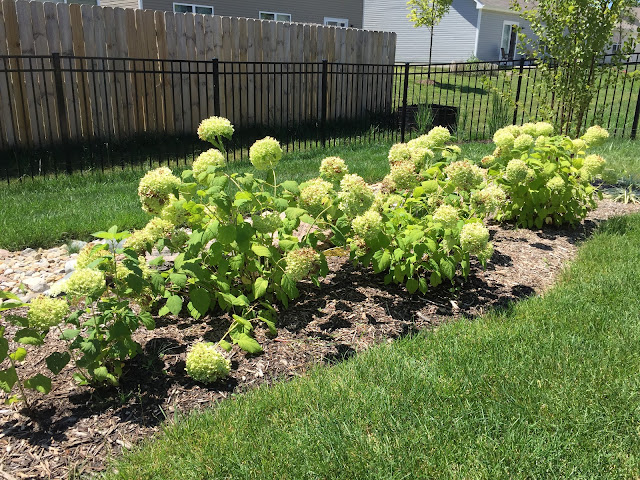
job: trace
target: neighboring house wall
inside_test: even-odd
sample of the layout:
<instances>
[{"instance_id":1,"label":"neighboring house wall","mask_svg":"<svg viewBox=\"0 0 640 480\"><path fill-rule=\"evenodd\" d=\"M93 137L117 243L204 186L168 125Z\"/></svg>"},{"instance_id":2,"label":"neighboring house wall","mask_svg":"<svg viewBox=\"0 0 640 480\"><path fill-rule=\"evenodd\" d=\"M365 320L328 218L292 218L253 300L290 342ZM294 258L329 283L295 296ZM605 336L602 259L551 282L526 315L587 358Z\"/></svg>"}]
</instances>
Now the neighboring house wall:
<instances>
[{"instance_id":1,"label":"neighboring house wall","mask_svg":"<svg viewBox=\"0 0 640 480\"><path fill-rule=\"evenodd\" d=\"M475 54L480 60L492 61L501 58L501 45L504 26L505 22L512 23L518 23L521 31L532 38L533 34L528 23L517 14L513 13L499 12L483 9L482 8L480 18L480 27L478 31L478 37L477 48ZM517 53L521 50L517 47L514 58L518 59L521 55Z\"/></svg>"},{"instance_id":2,"label":"neighboring house wall","mask_svg":"<svg viewBox=\"0 0 640 480\"><path fill-rule=\"evenodd\" d=\"M129 8L139 8L139 0L100 0L98 5L105 7L109 7L116 8L114 7Z\"/></svg>"},{"instance_id":3,"label":"neighboring house wall","mask_svg":"<svg viewBox=\"0 0 640 480\"><path fill-rule=\"evenodd\" d=\"M255 18L259 18L259 11L290 14L292 22L324 24L324 17L341 18L347 18L351 27L362 28L363 10L362 0L324 0L320 2L313 0L246 0L242 1L234 0L179 0L175 3L191 4L207 6L213 6L215 15ZM156 10L173 11L174 0L142 0L142 8ZM122 1L132 1L130 0L106 0L111 2Z\"/></svg>"},{"instance_id":4,"label":"neighboring house wall","mask_svg":"<svg viewBox=\"0 0 640 480\"><path fill-rule=\"evenodd\" d=\"M392 31L397 33L397 40L396 61L405 62L428 62L429 54L430 29L426 27L415 28L407 17L409 11L406 5L406 0L364 0L364 17L363 28L375 30ZM476 35L476 23L478 17L475 0L453 0L450 11L434 29L432 63L459 61L465 61L474 54Z\"/></svg>"}]
</instances>

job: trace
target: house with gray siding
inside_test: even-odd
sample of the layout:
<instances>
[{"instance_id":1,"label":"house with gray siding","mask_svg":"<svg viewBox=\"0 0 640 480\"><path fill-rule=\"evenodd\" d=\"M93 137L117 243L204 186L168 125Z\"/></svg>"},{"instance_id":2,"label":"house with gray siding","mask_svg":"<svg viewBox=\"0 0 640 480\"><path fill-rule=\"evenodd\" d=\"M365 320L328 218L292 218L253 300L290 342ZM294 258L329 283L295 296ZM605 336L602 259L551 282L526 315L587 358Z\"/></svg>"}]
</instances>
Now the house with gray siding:
<instances>
[{"instance_id":1,"label":"house with gray siding","mask_svg":"<svg viewBox=\"0 0 640 480\"><path fill-rule=\"evenodd\" d=\"M187 13L212 14L224 16L230 16L305 23L312 23L345 27L362 28L363 12L363 0L324 0L320 2L313 0L159 0L98 0L100 6L147 9Z\"/></svg>"},{"instance_id":2,"label":"house with gray siding","mask_svg":"<svg viewBox=\"0 0 640 480\"><path fill-rule=\"evenodd\" d=\"M486 61L494 61L500 59L516 59L520 58L515 27L519 27L526 35L532 35L529 24L510 8L510 0L453 0L450 10L438 25L434 27L432 63L456 62L465 61L473 57ZM363 0L363 28L375 30L392 31L397 33L396 61L407 62L427 62L429 57L430 29L423 27L415 28L407 17L409 12L405 0Z\"/></svg>"}]
</instances>

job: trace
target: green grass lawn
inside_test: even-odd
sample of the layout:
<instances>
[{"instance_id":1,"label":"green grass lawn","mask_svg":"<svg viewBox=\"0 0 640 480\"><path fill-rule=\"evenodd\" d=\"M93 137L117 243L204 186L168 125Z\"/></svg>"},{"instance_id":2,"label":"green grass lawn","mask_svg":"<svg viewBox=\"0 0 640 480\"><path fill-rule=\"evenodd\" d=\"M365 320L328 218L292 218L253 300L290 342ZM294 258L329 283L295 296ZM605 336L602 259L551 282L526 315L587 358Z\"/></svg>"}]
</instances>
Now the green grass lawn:
<instances>
[{"instance_id":1,"label":"green grass lawn","mask_svg":"<svg viewBox=\"0 0 640 480\"><path fill-rule=\"evenodd\" d=\"M44 248L62 244L69 239L89 240L92 233L116 225L123 229L141 228L149 220L149 216L141 210L136 188L145 170L134 169L104 173L94 172L54 178L39 178L0 186L0 248L19 250L27 247ZM383 141L377 144L354 144L330 147L326 149L310 149L286 154L277 168L277 174L279 179L292 179L300 182L317 176L321 159L330 155L338 155L344 158L353 172L361 175L368 182L379 182L388 172L388 151L391 141ZM631 183L640 183L640 144L634 141L616 140L608 143L595 151L603 154L621 177ZM492 144L476 142L463 144L465 155L472 159L479 159L493 151ZM252 165L245 160L230 164L229 169L238 172L254 171ZM186 167L182 167L173 170L178 173Z\"/></svg>"},{"instance_id":2,"label":"green grass lawn","mask_svg":"<svg viewBox=\"0 0 640 480\"><path fill-rule=\"evenodd\" d=\"M492 312L477 320L449 323L431 332L378 347L335 366L317 368L305 378L265 387L223 402L205 414L193 414L167 426L159 437L135 449L113 464L118 473L107 474L106 479L278 478L283 479L520 478L637 478L640 474L640 291L640 215L611 220L581 248L578 259L564 275L562 282L543 297L529 298L502 312Z\"/></svg>"}]
</instances>

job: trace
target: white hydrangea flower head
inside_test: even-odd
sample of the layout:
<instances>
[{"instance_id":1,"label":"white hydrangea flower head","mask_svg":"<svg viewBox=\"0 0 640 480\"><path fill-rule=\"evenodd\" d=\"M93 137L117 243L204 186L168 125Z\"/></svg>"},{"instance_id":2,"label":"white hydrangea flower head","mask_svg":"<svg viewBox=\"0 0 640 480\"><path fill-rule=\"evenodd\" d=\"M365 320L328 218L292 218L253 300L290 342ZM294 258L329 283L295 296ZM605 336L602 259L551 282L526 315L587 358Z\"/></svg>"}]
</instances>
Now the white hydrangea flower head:
<instances>
[{"instance_id":1,"label":"white hydrangea flower head","mask_svg":"<svg viewBox=\"0 0 640 480\"><path fill-rule=\"evenodd\" d=\"M415 171L414 163L409 162L405 162L392 165L391 170L389 175L391 180L392 180L398 190L409 190L415 188L418 183L418 177Z\"/></svg>"},{"instance_id":2,"label":"white hydrangea flower head","mask_svg":"<svg viewBox=\"0 0 640 480\"><path fill-rule=\"evenodd\" d=\"M428 140L431 144L429 148L443 147L447 142L451 140L451 134L449 130L445 127L437 126L432 128L427 135Z\"/></svg>"},{"instance_id":3,"label":"white hydrangea flower head","mask_svg":"<svg viewBox=\"0 0 640 480\"><path fill-rule=\"evenodd\" d=\"M143 229L134 231L133 234L126 239L124 244L125 248L129 248L141 253L149 249L160 239L169 237L173 233L175 228L173 223L161 217L153 217Z\"/></svg>"},{"instance_id":4,"label":"white hydrangea flower head","mask_svg":"<svg viewBox=\"0 0 640 480\"><path fill-rule=\"evenodd\" d=\"M251 162L257 170L267 170L275 168L284 154L278 140L268 136L260 140L258 140L250 147L249 156Z\"/></svg>"},{"instance_id":5,"label":"white hydrangea flower head","mask_svg":"<svg viewBox=\"0 0 640 480\"><path fill-rule=\"evenodd\" d=\"M30 301L27 317L29 327L39 331L46 331L55 326L60 324L70 313L70 307L66 300L62 299L49 298L44 296L39 296Z\"/></svg>"},{"instance_id":6,"label":"white hydrangea flower head","mask_svg":"<svg viewBox=\"0 0 640 480\"><path fill-rule=\"evenodd\" d=\"M205 383L212 383L227 376L230 371L231 365L230 361L221 354L212 343L199 342L195 344L187 354L186 359L186 368L187 374L196 380Z\"/></svg>"},{"instance_id":7,"label":"white hydrangea flower head","mask_svg":"<svg viewBox=\"0 0 640 480\"><path fill-rule=\"evenodd\" d=\"M283 224L282 220L277 212L271 211L266 211L261 214L256 214L252 216L252 220L253 226L259 233L264 234L272 233L278 230Z\"/></svg>"},{"instance_id":8,"label":"white hydrangea flower head","mask_svg":"<svg viewBox=\"0 0 640 480\"><path fill-rule=\"evenodd\" d=\"M534 143L534 139L531 135L527 134L522 134L516 137L514 141L513 148L520 151L528 150Z\"/></svg>"},{"instance_id":9,"label":"white hydrangea flower head","mask_svg":"<svg viewBox=\"0 0 640 480\"><path fill-rule=\"evenodd\" d=\"M365 212L371 207L374 199L374 193L364 180L359 175L353 174L348 174L341 180L340 185L341 190L338 195L339 204L339 208L344 212L347 217L352 218Z\"/></svg>"},{"instance_id":10,"label":"white hydrangea flower head","mask_svg":"<svg viewBox=\"0 0 640 480\"><path fill-rule=\"evenodd\" d=\"M493 140L496 145L503 150L506 149L508 150L512 148L514 143L515 139L514 135L505 127L498 130L494 133Z\"/></svg>"},{"instance_id":11,"label":"white hydrangea flower head","mask_svg":"<svg viewBox=\"0 0 640 480\"><path fill-rule=\"evenodd\" d=\"M506 200L506 193L499 185L491 184L482 189L474 191L471 197L471 203L473 207L489 214L494 212L502 206Z\"/></svg>"},{"instance_id":12,"label":"white hydrangea flower head","mask_svg":"<svg viewBox=\"0 0 640 480\"><path fill-rule=\"evenodd\" d=\"M159 217L153 217L147 224L144 228L148 235L153 239L153 243L160 239L170 235L174 229L174 225L170 222Z\"/></svg>"},{"instance_id":13,"label":"white hydrangea flower head","mask_svg":"<svg viewBox=\"0 0 640 480\"><path fill-rule=\"evenodd\" d=\"M445 228L451 229L455 227L459 219L459 213L458 209L452 206L447 204L443 204L438 207L434 212L432 217L435 222L441 224Z\"/></svg>"},{"instance_id":14,"label":"white hydrangea flower head","mask_svg":"<svg viewBox=\"0 0 640 480\"><path fill-rule=\"evenodd\" d=\"M581 137L587 144L590 147L598 146L602 144L609 138L609 134L607 130L599 126L593 126L588 128L584 135Z\"/></svg>"},{"instance_id":15,"label":"white hydrangea flower head","mask_svg":"<svg viewBox=\"0 0 640 480\"><path fill-rule=\"evenodd\" d=\"M522 132L520 126L514 125L509 125L504 127L505 130L511 133L514 137L515 138L519 136Z\"/></svg>"},{"instance_id":16,"label":"white hydrangea flower head","mask_svg":"<svg viewBox=\"0 0 640 480\"><path fill-rule=\"evenodd\" d=\"M106 286L105 275L102 271L84 268L86 269L76 269L64 283L64 291L70 296L74 298L88 297L96 300L105 290Z\"/></svg>"},{"instance_id":17,"label":"white hydrangea flower head","mask_svg":"<svg viewBox=\"0 0 640 480\"><path fill-rule=\"evenodd\" d=\"M507 165L505 172L505 177L509 182L518 184L525 182L529 169L527 165L523 160L519 159L511 159Z\"/></svg>"},{"instance_id":18,"label":"white hydrangea flower head","mask_svg":"<svg viewBox=\"0 0 640 480\"><path fill-rule=\"evenodd\" d=\"M303 248L292 250L287 253L284 258L286 263L285 274L289 276L294 282L298 282L309 276L320 264L320 254L310 247L303 247Z\"/></svg>"},{"instance_id":19,"label":"white hydrangea flower head","mask_svg":"<svg viewBox=\"0 0 640 480\"><path fill-rule=\"evenodd\" d=\"M478 258L479 261L483 264L490 260L494 253L494 247L492 243L488 242L482 250L476 254Z\"/></svg>"},{"instance_id":20,"label":"white hydrangea flower head","mask_svg":"<svg viewBox=\"0 0 640 480\"><path fill-rule=\"evenodd\" d=\"M552 137L554 134L554 128L552 124L548 122L538 122L534 125L536 125L536 136L541 137L539 136Z\"/></svg>"},{"instance_id":21,"label":"white hydrangea flower head","mask_svg":"<svg viewBox=\"0 0 640 480\"><path fill-rule=\"evenodd\" d=\"M198 137L203 140L214 144L221 136L230 140L234 132L234 127L228 119L221 117L212 116L212 117L206 119L201 122L197 130Z\"/></svg>"},{"instance_id":22,"label":"white hydrangea flower head","mask_svg":"<svg viewBox=\"0 0 640 480\"><path fill-rule=\"evenodd\" d=\"M547 145L549 140L549 137L542 135L540 136L538 136L535 141L535 146L537 147L541 147Z\"/></svg>"},{"instance_id":23,"label":"white hydrangea flower head","mask_svg":"<svg viewBox=\"0 0 640 480\"><path fill-rule=\"evenodd\" d=\"M478 255L484 250L489 240L490 234L488 229L480 222L474 222L472 223L466 223L463 227L460 234L460 244L462 249L472 255Z\"/></svg>"},{"instance_id":24,"label":"white hydrangea flower head","mask_svg":"<svg viewBox=\"0 0 640 480\"><path fill-rule=\"evenodd\" d=\"M546 186L552 193L556 194L560 193L564 190L565 186L565 181L560 176L556 175L549 180L547 181Z\"/></svg>"},{"instance_id":25,"label":"white hydrangea flower head","mask_svg":"<svg viewBox=\"0 0 640 480\"><path fill-rule=\"evenodd\" d=\"M444 167L444 172L455 187L460 190L469 190L478 185L484 180L484 170L466 160L454 162Z\"/></svg>"},{"instance_id":26,"label":"white hydrangea flower head","mask_svg":"<svg viewBox=\"0 0 640 480\"><path fill-rule=\"evenodd\" d=\"M147 172L141 180L138 188L138 192L142 205L142 209L147 212L154 215L158 215L169 199L169 195L178 188L181 182L179 178L173 175L170 169L166 167L161 167Z\"/></svg>"},{"instance_id":27,"label":"white hydrangea flower head","mask_svg":"<svg viewBox=\"0 0 640 480\"><path fill-rule=\"evenodd\" d=\"M462 151L460 146L456 145L447 145L445 148L449 151L457 155L458 156L462 155Z\"/></svg>"},{"instance_id":28,"label":"white hydrangea flower head","mask_svg":"<svg viewBox=\"0 0 640 480\"><path fill-rule=\"evenodd\" d=\"M313 215L317 215L330 206L333 195L333 186L331 183L320 178L315 178L305 183L302 187L300 193L300 205L307 210Z\"/></svg>"},{"instance_id":29,"label":"white hydrangea flower head","mask_svg":"<svg viewBox=\"0 0 640 480\"><path fill-rule=\"evenodd\" d=\"M391 166L411 161L412 151L408 144L404 143L397 143L392 146L389 152L388 156L389 162Z\"/></svg>"},{"instance_id":30,"label":"white hydrangea flower head","mask_svg":"<svg viewBox=\"0 0 640 480\"><path fill-rule=\"evenodd\" d=\"M325 179L331 182L339 182L348 172L348 168L345 162L342 158L334 156L335 157L328 157L322 160L320 167L320 175Z\"/></svg>"},{"instance_id":31,"label":"white hydrangea flower head","mask_svg":"<svg viewBox=\"0 0 640 480\"><path fill-rule=\"evenodd\" d=\"M488 155L486 156L485 156L481 159L481 163L484 168L488 168L493 165L496 161L496 157L493 155Z\"/></svg>"},{"instance_id":32,"label":"white hydrangea flower head","mask_svg":"<svg viewBox=\"0 0 640 480\"><path fill-rule=\"evenodd\" d=\"M394 181L390 174L387 174L383 179L381 183L381 190L385 193L389 193L394 192L397 190L397 186Z\"/></svg>"},{"instance_id":33,"label":"white hydrangea flower head","mask_svg":"<svg viewBox=\"0 0 640 480\"><path fill-rule=\"evenodd\" d=\"M214 148L212 148L201 153L193 163L192 168L193 173L196 179L208 171L209 167L223 168L226 164L225 156L218 150Z\"/></svg>"},{"instance_id":34,"label":"white hydrangea flower head","mask_svg":"<svg viewBox=\"0 0 640 480\"><path fill-rule=\"evenodd\" d=\"M366 241L370 241L378 236L382 229L382 217L374 208L355 218L352 223L352 227L354 232L357 236L362 238Z\"/></svg>"}]
</instances>

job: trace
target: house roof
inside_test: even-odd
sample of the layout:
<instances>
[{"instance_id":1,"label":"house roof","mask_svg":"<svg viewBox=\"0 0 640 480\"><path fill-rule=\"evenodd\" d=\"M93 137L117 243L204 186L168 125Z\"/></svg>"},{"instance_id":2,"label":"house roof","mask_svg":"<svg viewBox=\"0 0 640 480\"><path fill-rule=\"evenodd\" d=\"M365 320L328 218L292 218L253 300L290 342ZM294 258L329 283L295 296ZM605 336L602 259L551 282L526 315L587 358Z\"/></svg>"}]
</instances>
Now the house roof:
<instances>
[{"instance_id":1,"label":"house roof","mask_svg":"<svg viewBox=\"0 0 640 480\"><path fill-rule=\"evenodd\" d=\"M512 0L475 0L477 5L477 9L485 9L495 11L514 13L511 7L512 3Z\"/></svg>"}]
</instances>

